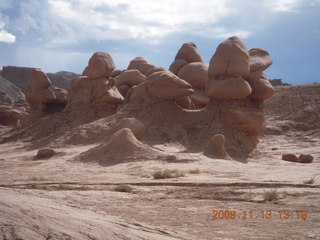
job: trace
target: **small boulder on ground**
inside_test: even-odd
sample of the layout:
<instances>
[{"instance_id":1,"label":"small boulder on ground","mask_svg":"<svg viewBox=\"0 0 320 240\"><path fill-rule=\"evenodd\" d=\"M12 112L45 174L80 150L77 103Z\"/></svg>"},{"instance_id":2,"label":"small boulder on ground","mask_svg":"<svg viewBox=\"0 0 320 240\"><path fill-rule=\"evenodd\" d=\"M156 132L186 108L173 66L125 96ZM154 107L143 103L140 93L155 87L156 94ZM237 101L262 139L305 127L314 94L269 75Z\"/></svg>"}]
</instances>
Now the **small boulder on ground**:
<instances>
[{"instance_id":1,"label":"small boulder on ground","mask_svg":"<svg viewBox=\"0 0 320 240\"><path fill-rule=\"evenodd\" d=\"M37 153L36 157L40 159L47 158L53 157L52 156L56 153L53 149L49 148L42 148L44 149L39 149Z\"/></svg>"},{"instance_id":2,"label":"small boulder on ground","mask_svg":"<svg viewBox=\"0 0 320 240\"><path fill-rule=\"evenodd\" d=\"M302 154L298 157L299 164L300 163L309 163L313 162L313 158L314 160L313 156L312 156L309 154L306 155Z\"/></svg>"},{"instance_id":3,"label":"small boulder on ground","mask_svg":"<svg viewBox=\"0 0 320 240\"><path fill-rule=\"evenodd\" d=\"M298 162L298 157L296 155L292 154L283 154L282 156L282 160L287 161L294 162Z\"/></svg>"}]
</instances>

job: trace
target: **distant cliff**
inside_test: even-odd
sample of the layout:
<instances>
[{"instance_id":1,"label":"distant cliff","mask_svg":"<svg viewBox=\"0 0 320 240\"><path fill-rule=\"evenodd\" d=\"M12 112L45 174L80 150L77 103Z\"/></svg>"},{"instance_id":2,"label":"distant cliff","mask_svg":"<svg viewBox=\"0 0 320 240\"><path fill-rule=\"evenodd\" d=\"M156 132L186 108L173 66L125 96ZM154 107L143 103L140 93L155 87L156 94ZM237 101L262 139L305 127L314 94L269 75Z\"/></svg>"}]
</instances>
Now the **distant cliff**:
<instances>
[{"instance_id":1,"label":"distant cliff","mask_svg":"<svg viewBox=\"0 0 320 240\"><path fill-rule=\"evenodd\" d=\"M28 83L29 82L31 78L32 70L36 68L21 67L13 66L4 66L1 72L1 76L8 80L18 87L19 87L25 94ZM75 73L64 71L59 71L61 72L53 73L47 73L48 76L51 81L53 87L54 86L60 88L68 89L70 80L76 78L81 75Z\"/></svg>"}]
</instances>

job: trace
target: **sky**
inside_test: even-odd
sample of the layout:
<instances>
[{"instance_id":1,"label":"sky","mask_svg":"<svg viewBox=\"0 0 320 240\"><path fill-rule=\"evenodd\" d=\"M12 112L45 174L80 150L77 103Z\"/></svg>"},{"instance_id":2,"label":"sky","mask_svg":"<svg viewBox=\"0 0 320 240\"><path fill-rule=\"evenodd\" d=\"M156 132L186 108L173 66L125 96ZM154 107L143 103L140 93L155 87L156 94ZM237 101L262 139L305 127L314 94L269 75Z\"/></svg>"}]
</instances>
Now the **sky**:
<instances>
[{"instance_id":1,"label":"sky","mask_svg":"<svg viewBox=\"0 0 320 240\"><path fill-rule=\"evenodd\" d=\"M185 42L195 42L205 63L208 64L219 43L232 36L239 36L248 48L262 48L268 51L273 61L273 65L266 70L265 74L271 79L279 78L289 84L299 84L319 82L320 58L320 0L155 0L11 0L0 0L0 67L9 65L40 68L46 72L55 72L63 70L79 73L83 71L93 53L99 51L108 52L112 57L118 69L125 69L134 57L143 56L149 63L168 69L181 45Z\"/></svg>"}]
</instances>

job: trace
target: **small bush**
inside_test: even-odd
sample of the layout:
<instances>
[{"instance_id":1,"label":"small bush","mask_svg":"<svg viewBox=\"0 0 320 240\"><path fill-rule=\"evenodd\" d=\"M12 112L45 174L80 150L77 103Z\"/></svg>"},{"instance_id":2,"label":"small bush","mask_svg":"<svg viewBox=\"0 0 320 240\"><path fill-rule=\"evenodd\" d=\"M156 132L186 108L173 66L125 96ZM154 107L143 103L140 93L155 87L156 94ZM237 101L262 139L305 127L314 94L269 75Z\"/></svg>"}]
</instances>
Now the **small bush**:
<instances>
[{"instance_id":1,"label":"small bush","mask_svg":"<svg viewBox=\"0 0 320 240\"><path fill-rule=\"evenodd\" d=\"M116 186L113 190L119 192L126 192L130 193L134 190L128 185L120 185Z\"/></svg>"},{"instance_id":2,"label":"small bush","mask_svg":"<svg viewBox=\"0 0 320 240\"><path fill-rule=\"evenodd\" d=\"M268 202L274 201L279 199L279 197L278 193L276 189L271 189L273 190L264 191L264 201L270 201Z\"/></svg>"},{"instance_id":3,"label":"small bush","mask_svg":"<svg viewBox=\"0 0 320 240\"><path fill-rule=\"evenodd\" d=\"M199 174L201 171L198 169L192 169L188 171L188 173L193 174Z\"/></svg>"},{"instance_id":4,"label":"small bush","mask_svg":"<svg viewBox=\"0 0 320 240\"><path fill-rule=\"evenodd\" d=\"M183 172L178 170L179 169L166 169L164 170L160 170L153 173L152 175L154 178L155 179L161 179L174 178L181 177L185 176Z\"/></svg>"},{"instance_id":5,"label":"small bush","mask_svg":"<svg viewBox=\"0 0 320 240\"><path fill-rule=\"evenodd\" d=\"M307 180L303 181L304 184L314 184L315 182L315 177L313 177Z\"/></svg>"}]
</instances>

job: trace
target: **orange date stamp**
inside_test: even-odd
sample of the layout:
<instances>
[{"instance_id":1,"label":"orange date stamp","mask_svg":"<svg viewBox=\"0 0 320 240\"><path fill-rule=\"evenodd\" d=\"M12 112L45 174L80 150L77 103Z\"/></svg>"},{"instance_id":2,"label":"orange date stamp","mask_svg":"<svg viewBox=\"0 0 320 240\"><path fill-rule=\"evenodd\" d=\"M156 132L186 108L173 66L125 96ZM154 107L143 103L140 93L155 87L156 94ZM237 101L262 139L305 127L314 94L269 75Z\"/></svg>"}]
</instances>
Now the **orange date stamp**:
<instances>
[{"instance_id":1,"label":"orange date stamp","mask_svg":"<svg viewBox=\"0 0 320 240\"><path fill-rule=\"evenodd\" d=\"M270 219L288 220L295 219L306 220L308 217L308 211L306 210L267 210L263 211L259 210L246 210L242 211L230 210L213 210L212 213L213 214L211 218L212 220L235 219L244 220L265 219L269 220Z\"/></svg>"}]
</instances>

